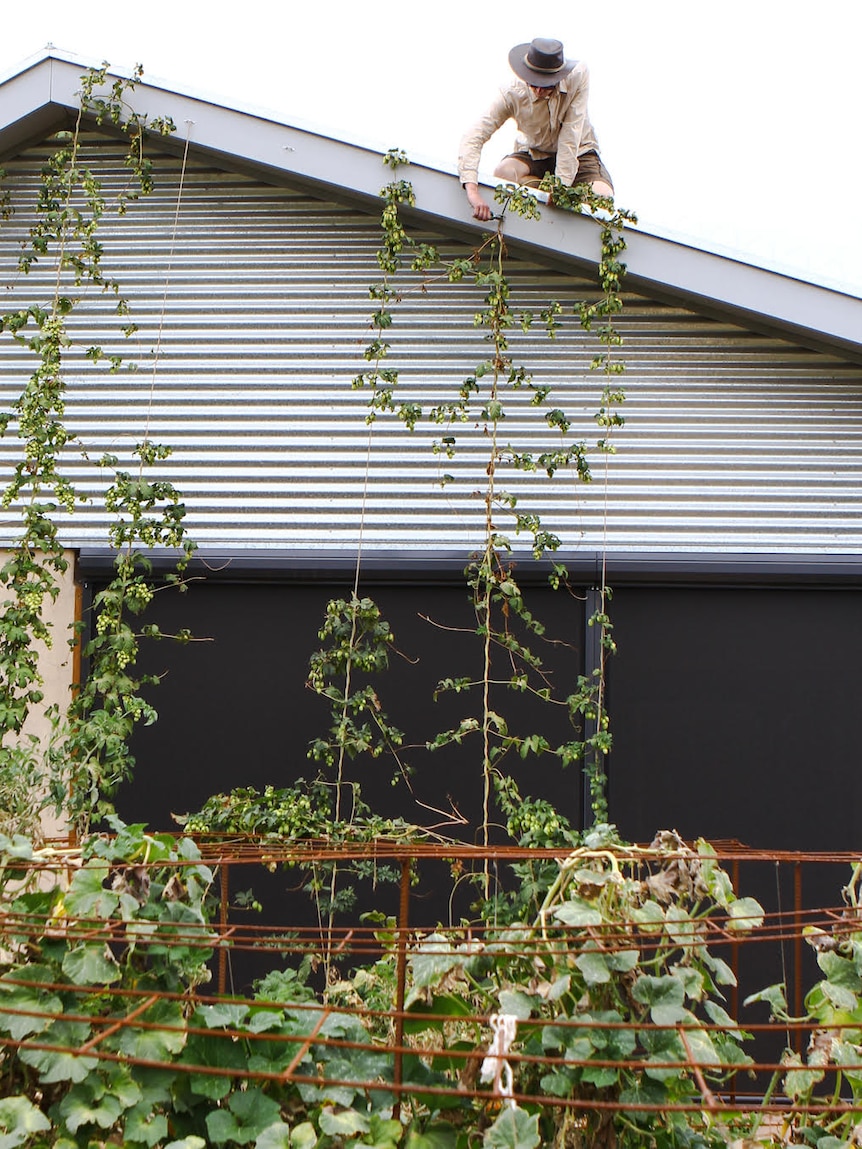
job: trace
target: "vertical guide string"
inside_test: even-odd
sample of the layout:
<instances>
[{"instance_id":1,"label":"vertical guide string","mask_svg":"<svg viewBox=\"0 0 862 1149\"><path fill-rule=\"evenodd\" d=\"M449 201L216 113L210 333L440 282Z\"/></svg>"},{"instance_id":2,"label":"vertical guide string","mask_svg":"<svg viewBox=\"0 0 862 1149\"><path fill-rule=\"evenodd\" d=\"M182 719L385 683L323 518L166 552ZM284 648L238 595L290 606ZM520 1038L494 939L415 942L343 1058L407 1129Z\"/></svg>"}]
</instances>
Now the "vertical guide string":
<instances>
[{"instance_id":1,"label":"vertical guide string","mask_svg":"<svg viewBox=\"0 0 862 1149\"><path fill-rule=\"evenodd\" d=\"M163 290L154 351L144 432L144 441L149 440L149 435L154 397L156 373L161 353L167 306L167 299L173 266L179 222L190 143L190 135L194 121L186 120L186 135L183 153L167 262L165 269ZM143 459L140 459L139 472L143 467Z\"/></svg>"}]
</instances>

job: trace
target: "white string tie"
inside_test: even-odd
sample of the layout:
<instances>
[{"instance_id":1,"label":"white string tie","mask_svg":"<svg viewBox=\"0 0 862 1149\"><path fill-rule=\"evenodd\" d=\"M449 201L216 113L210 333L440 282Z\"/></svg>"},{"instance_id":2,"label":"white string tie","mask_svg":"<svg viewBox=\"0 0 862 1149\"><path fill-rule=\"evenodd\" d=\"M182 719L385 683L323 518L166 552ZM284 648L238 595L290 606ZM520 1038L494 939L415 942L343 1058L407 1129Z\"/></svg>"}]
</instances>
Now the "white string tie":
<instances>
[{"instance_id":1,"label":"white string tie","mask_svg":"<svg viewBox=\"0 0 862 1149\"><path fill-rule=\"evenodd\" d=\"M508 1105L514 1109L516 1105L513 1099L513 1071L507 1059L511 1045L516 1036L517 1016L510 1014L492 1014L489 1018L489 1023L494 1035L480 1069L480 1080L492 1082L493 1091L496 1095L507 1099Z\"/></svg>"}]
</instances>

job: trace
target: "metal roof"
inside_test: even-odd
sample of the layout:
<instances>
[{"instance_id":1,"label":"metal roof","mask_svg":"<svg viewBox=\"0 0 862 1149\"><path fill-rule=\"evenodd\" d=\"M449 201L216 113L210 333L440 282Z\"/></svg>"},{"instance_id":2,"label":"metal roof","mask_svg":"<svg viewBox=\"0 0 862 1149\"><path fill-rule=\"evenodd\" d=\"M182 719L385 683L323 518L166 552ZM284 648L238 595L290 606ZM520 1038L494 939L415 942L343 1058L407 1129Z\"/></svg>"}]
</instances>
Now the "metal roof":
<instances>
[{"instance_id":1,"label":"metal roof","mask_svg":"<svg viewBox=\"0 0 862 1149\"><path fill-rule=\"evenodd\" d=\"M378 280L379 213L229 168L200 154L184 165L154 141L155 189L120 219L106 212L100 231L106 271L120 282L138 330L124 340L111 296L86 292L66 325L71 342L65 350L67 426L93 460L110 451L131 467L130 447L146 435L175 449L158 474L174 482L185 500L191 534L208 553L279 549L336 553L355 547L361 529L364 553L468 553L482 536L485 509L474 488L489 459L482 423L457 426L458 451L452 460L433 455L430 443L442 430L425 420L410 434L396 418L365 426L367 394L352 387L371 331L368 285ZM499 473L523 511L540 510L545 524L573 551L756 553L862 555L862 369L853 362L630 291L617 323L624 340L625 423L610 467L593 454L596 482L584 485L567 471L550 484L543 474ZM399 371L399 396L428 408L451 397L488 351L483 331L472 322L485 290L469 281L437 283L405 271L399 277L388 364ZM524 252L506 262L512 308L537 313L553 297L563 307L557 339L549 341L541 325L510 331L511 355L553 389L553 401L572 416L572 437L593 443L601 374L589 371L597 343L575 318L576 303L596 298L595 270L579 275ZM4 163L15 215L0 228L0 285L8 308L50 298L56 282L49 260L18 276L17 260L52 143L43 138ZM64 470L90 502L59 523L68 546L103 547L111 518L104 505L105 476L70 443ZM101 131L84 131L79 155L110 196L128 183L123 144ZM507 399L504 439L536 452L549 444L545 418L522 388ZM0 347L0 408L10 409L32 367L32 353L8 339ZM423 228L414 237L438 245L445 260L471 254L474 240ZM85 357L93 342L139 369L115 374ZM12 435L0 439L0 471L15 464L19 447ZM0 517L0 544L16 534L15 516Z\"/></svg>"},{"instance_id":2,"label":"metal roof","mask_svg":"<svg viewBox=\"0 0 862 1149\"><path fill-rule=\"evenodd\" d=\"M862 363L862 299L633 229L627 233L628 288L733 321L754 330L778 334L804 345L828 350ZM385 181L380 152L330 138L256 112L244 111L144 80L136 86L136 107L171 116L178 127L177 144L188 138L196 154L207 154L223 165L251 171L269 182L316 190L317 194L378 209L380 185ZM64 123L77 108L82 62L52 50L0 83L0 159ZM510 247L550 266L582 272L595 267L599 253L599 228L594 220L547 208L539 222L510 217L504 226ZM408 173L416 194L416 213L425 224L449 234L473 233L491 225L474 222L456 176L424 166L412 164Z\"/></svg>"}]
</instances>

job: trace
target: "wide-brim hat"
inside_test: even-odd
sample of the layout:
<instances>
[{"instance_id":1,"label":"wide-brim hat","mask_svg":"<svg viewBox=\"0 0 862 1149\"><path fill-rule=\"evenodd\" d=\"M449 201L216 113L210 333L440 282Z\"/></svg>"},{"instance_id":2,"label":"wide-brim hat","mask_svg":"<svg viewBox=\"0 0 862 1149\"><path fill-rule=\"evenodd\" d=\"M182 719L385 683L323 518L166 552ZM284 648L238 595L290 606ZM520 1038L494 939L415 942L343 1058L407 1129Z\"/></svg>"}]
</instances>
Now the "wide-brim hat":
<instances>
[{"instance_id":1,"label":"wide-brim hat","mask_svg":"<svg viewBox=\"0 0 862 1149\"><path fill-rule=\"evenodd\" d=\"M529 84L535 87L553 87L573 69L577 61L566 60L562 42L556 39L536 38L530 43L519 44L512 48L509 54L509 63L514 72Z\"/></svg>"}]
</instances>

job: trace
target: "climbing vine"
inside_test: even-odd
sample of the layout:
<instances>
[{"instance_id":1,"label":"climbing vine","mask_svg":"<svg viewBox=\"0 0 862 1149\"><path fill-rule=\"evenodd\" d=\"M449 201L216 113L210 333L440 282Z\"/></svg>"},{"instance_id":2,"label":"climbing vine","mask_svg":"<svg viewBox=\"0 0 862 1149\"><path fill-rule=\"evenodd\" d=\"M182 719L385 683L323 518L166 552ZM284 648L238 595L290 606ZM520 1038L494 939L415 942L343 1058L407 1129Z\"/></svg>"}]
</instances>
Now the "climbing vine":
<instances>
[{"instance_id":1,"label":"climbing vine","mask_svg":"<svg viewBox=\"0 0 862 1149\"><path fill-rule=\"evenodd\" d=\"M132 766L127 741L135 722L153 720L155 713L139 692L147 680L133 673L141 636L160 636L154 623L136 630L127 619L143 610L154 592L141 548L165 546L179 549L183 569L191 549L183 528L184 506L170 483L150 477L153 467L169 455L170 449L145 438L133 448L136 471L121 469L117 456L107 455L96 461L108 478L104 497L107 510L115 516L110 537L118 552L115 577L99 598L98 628L82 652L90 671L65 713L56 703L45 711L53 731L46 748L34 735L21 736L28 715L44 701L38 651L55 640L45 616L46 604L57 597L68 562L56 523L58 513L71 514L86 501L70 478L74 454L88 462L87 444L77 440L64 419L70 354L116 373L124 366L123 356L104 353L102 346L78 347L69 320L92 290L113 296L119 333L128 338L137 330L118 281L106 272L99 229L106 215L126 213L130 204L153 188L152 163L146 153L146 139L175 130L170 120L142 117L127 102L141 74L109 81L107 66L82 75L79 112L73 129L56 134L55 147L43 168L37 200L21 244L14 291L20 293L38 267L37 301L0 313L0 330L33 357L33 368L19 395L0 419L2 435L16 435L20 443L19 459L2 495L2 506L16 509L22 523L19 538L0 571L5 596L0 617L0 792L7 825L37 827L40 810L52 805L84 833L92 816L110 811L110 794ZM101 181L86 164L80 144L85 120L122 131L126 141L127 182L110 200ZM2 205L7 219L16 208L8 188Z\"/></svg>"},{"instance_id":2,"label":"climbing vine","mask_svg":"<svg viewBox=\"0 0 862 1149\"><path fill-rule=\"evenodd\" d=\"M502 759L512 751L521 757L553 755L564 765L582 760L589 779L593 819L599 823L608 819L603 762L611 743L604 688L606 655L615 649L606 605L609 592L602 578L598 608L588 622L599 629L600 666L579 678L576 692L563 699L553 699L538 647L544 628L527 606L515 574L512 535L498 524L507 516L516 534L529 534L535 560L558 551L562 540L544 526L539 512L521 509L518 497L504 485L504 471L543 472L550 478L562 473L588 483L593 477L587 442L576 433L576 419L554 403L553 389L513 359L509 340L513 327L528 331L536 319L531 312L515 310L506 271L505 217L508 212L535 219L541 209L528 189L501 185L494 194L501 208L496 228L469 257L443 262L434 247L410 240L399 209L416 203L410 182L399 178L383 187L382 244L377 256L385 280L370 288L370 297L380 304L373 317L374 335L365 352L370 368L356 377L353 386L370 389L369 421L383 411L398 415L410 431L425 417L444 431L432 446L438 457L452 458L457 450L459 425L477 426L487 447L483 501L483 542L466 572L482 648L482 670L479 679L460 676L442 680L437 691L479 692L478 714L439 734L430 745L435 750L476 736L481 742L483 793L483 841L487 846L495 796L513 831L524 801ZM399 372L385 364L390 348L386 335L393 322L393 306L400 297L392 278L407 259L411 271L423 274L423 290L442 280L472 280L484 297L474 322L488 345L488 354L461 383L456 396L425 411L418 402L398 398ZM569 189L552 180L555 205L574 211L584 204L603 212L599 277L602 294L597 301L579 300L574 311L583 329L595 333L601 348L589 365L604 378L595 420L600 434L594 447L607 458L614 450L613 431L623 425L621 376L624 366L615 353L623 340L614 320L621 310L623 225L635 217L584 187ZM495 699L500 688L530 694L539 701L566 707L577 736L553 747L542 732L514 736ZM554 443L537 452L518 447L504 435L508 402L517 392L527 392L532 406L541 410ZM539 314L550 339L556 338L564 308L554 299ZM550 579L554 588L566 585L568 573L561 562L552 561ZM384 161L396 170L407 161L403 153L389 152ZM511 669L503 678L495 669L504 659Z\"/></svg>"}]
</instances>

